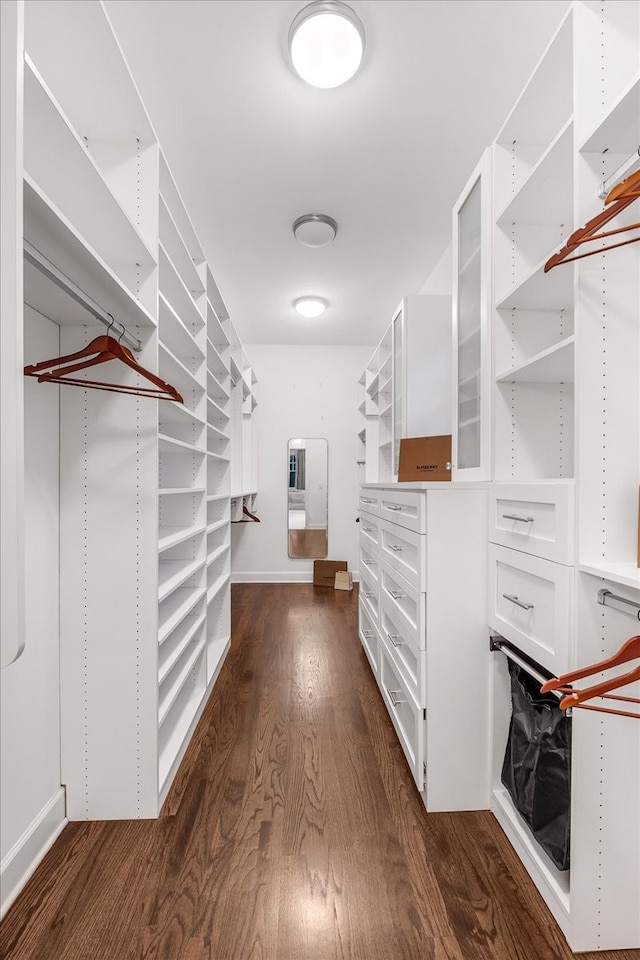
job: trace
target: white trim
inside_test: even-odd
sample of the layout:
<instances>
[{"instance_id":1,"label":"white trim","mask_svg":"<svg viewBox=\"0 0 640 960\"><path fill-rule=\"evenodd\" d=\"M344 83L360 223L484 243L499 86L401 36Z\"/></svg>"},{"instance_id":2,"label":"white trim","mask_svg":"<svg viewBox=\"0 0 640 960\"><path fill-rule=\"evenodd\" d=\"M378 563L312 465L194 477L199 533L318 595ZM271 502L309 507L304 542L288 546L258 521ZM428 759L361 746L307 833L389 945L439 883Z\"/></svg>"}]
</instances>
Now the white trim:
<instances>
[{"instance_id":1,"label":"white trim","mask_svg":"<svg viewBox=\"0 0 640 960\"><path fill-rule=\"evenodd\" d=\"M26 884L67 823L64 787L60 787L16 842L2 861L0 867L0 883L2 890L2 901L0 907L0 919L4 916Z\"/></svg>"},{"instance_id":2,"label":"white trim","mask_svg":"<svg viewBox=\"0 0 640 960\"><path fill-rule=\"evenodd\" d=\"M296 583L312 583L313 579L313 570L308 571L296 572L236 572L231 574L231 583L259 583L268 582L283 583L287 582ZM359 571L352 571L353 582L359 582Z\"/></svg>"}]
</instances>

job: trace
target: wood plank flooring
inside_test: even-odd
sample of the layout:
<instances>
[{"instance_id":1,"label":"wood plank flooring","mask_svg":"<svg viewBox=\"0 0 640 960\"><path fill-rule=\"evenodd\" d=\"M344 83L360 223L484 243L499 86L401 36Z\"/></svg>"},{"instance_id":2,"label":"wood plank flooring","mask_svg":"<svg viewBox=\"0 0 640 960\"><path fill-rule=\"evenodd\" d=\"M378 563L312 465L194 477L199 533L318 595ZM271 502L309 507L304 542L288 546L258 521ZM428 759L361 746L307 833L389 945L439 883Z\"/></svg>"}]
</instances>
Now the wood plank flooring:
<instances>
[{"instance_id":1,"label":"wood plank flooring","mask_svg":"<svg viewBox=\"0 0 640 960\"><path fill-rule=\"evenodd\" d=\"M233 643L222 673L159 820L71 824L64 831L7 916L0 939L3 960L568 960L573 956L498 825L488 812L426 815L356 635L357 594L303 585L246 584L233 587ZM586 960L640 960L640 950L580 955Z\"/></svg>"}]
</instances>

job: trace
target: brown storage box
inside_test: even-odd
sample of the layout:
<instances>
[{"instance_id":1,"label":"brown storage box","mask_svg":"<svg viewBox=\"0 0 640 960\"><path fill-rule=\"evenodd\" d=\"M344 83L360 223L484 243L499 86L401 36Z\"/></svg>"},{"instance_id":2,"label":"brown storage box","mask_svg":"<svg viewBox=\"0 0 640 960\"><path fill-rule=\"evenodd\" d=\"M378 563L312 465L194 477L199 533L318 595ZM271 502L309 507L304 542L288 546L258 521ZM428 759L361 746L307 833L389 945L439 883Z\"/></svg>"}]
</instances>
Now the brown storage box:
<instances>
[{"instance_id":1,"label":"brown storage box","mask_svg":"<svg viewBox=\"0 0 640 960\"><path fill-rule=\"evenodd\" d=\"M398 482L423 481L451 481L451 471L450 467L452 439L451 435L400 439ZM448 462L449 468L445 467Z\"/></svg>"},{"instance_id":2,"label":"brown storage box","mask_svg":"<svg viewBox=\"0 0 640 960\"><path fill-rule=\"evenodd\" d=\"M334 588L336 573L340 571L346 571L348 567L347 561L319 560L315 560L313 571L313 584L323 586Z\"/></svg>"},{"instance_id":3,"label":"brown storage box","mask_svg":"<svg viewBox=\"0 0 640 960\"><path fill-rule=\"evenodd\" d=\"M352 573L348 571L338 571L335 575L335 583L334 585L336 590L344 590L351 591L353 588L353 582Z\"/></svg>"}]
</instances>

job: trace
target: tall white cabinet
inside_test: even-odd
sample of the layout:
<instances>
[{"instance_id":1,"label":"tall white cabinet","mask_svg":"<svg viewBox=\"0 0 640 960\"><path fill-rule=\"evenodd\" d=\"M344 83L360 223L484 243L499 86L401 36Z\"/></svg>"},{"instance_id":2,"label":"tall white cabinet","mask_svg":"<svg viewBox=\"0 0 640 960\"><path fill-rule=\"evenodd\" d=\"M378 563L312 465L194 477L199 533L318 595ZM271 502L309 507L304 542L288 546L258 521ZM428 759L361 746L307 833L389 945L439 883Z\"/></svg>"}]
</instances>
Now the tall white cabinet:
<instances>
[{"instance_id":1,"label":"tall white cabinet","mask_svg":"<svg viewBox=\"0 0 640 960\"><path fill-rule=\"evenodd\" d=\"M603 208L602 184L637 151L640 140L640 3L578 0L570 9L493 146L493 273L494 477L491 500L489 620L491 628L554 675L606 658L637 632L637 618L597 601L602 590L631 601L629 613L640 603L640 573L636 565L638 492L640 481L640 248L635 244L543 270L547 260L569 235ZM491 805L574 951L640 947L640 723L634 719L574 710L571 785L571 868L559 873L530 834L499 779L510 714L506 658L493 655L493 765Z\"/></svg>"},{"instance_id":2,"label":"tall white cabinet","mask_svg":"<svg viewBox=\"0 0 640 960\"><path fill-rule=\"evenodd\" d=\"M70 294L67 279L114 319L110 335L139 346L138 361L180 391L183 403L45 384L36 387L60 395L60 544L59 549L61 766L69 819L156 817L224 661L230 642L229 568L232 475L239 467L249 477L239 490L256 495L255 443L243 440L255 430L255 377L230 320L181 197L100 2L26 0L25 13L24 152L24 238L31 252L24 273L25 325L35 311L59 326L59 354L74 352L106 329ZM136 384L135 375L109 363L99 374ZM44 257L64 277L61 284L33 264ZM50 358L51 350L38 356L36 343L24 364ZM238 382L242 404L234 407ZM237 378L235 356L242 357Z\"/></svg>"}]
</instances>

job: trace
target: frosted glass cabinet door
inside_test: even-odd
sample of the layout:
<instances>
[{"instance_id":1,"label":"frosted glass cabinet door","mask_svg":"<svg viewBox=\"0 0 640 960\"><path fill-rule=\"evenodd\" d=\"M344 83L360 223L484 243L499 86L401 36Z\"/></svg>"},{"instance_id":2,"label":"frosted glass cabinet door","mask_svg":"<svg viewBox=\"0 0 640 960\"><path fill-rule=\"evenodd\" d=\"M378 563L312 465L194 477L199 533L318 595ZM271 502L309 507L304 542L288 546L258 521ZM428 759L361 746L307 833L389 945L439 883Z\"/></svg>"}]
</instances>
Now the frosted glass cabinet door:
<instances>
[{"instance_id":1,"label":"frosted glass cabinet door","mask_svg":"<svg viewBox=\"0 0 640 960\"><path fill-rule=\"evenodd\" d=\"M488 150L470 179L454 209L453 233L454 239L454 403L453 459L455 476L459 479L490 479L490 394L489 370L490 356L488 312L489 228L489 208L490 154Z\"/></svg>"},{"instance_id":2,"label":"frosted glass cabinet door","mask_svg":"<svg viewBox=\"0 0 640 960\"><path fill-rule=\"evenodd\" d=\"M403 434L405 412L404 407L404 401L406 370L406 366L404 362L405 334L404 301L393 316L392 326L393 374L393 450L394 476L398 474L399 453L400 439Z\"/></svg>"}]
</instances>

